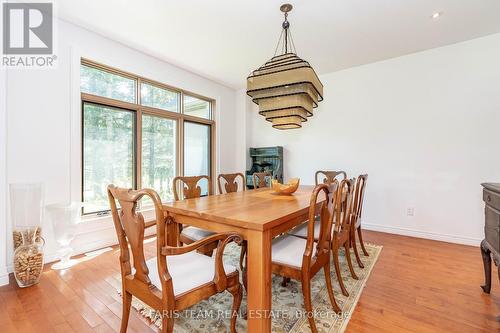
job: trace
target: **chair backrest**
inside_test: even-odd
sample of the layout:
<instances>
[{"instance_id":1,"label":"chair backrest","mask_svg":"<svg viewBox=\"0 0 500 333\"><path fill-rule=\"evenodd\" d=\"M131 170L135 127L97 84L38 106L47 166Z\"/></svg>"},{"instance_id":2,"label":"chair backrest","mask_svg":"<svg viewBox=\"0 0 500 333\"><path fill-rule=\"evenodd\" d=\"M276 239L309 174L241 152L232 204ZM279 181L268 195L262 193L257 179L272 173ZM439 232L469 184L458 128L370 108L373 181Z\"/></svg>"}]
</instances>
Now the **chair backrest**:
<instances>
[{"instance_id":1,"label":"chair backrest","mask_svg":"<svg viewBox=\"0 0 500 333\"><path fill-rule=\"evenodd\" d=\"M336 194L336 207L334 211L334 222L335 220L333 231L338 233L342 231L349 232L351 223L353 204L353 191L354 179L345 179L341 181Z\"/></svg>"},{"instance_id":2,"label":"chair backrest","mask_svg":"<svg viewBox=\"0 0 500 333\"><path fill-rule=\"evenodd\" d=\"M266 183L266 177L272 178L272 174L268 172L260 172L258 173L254 173L252 176L253 183L254 189L265 187L269 187L271 185Z\"/></svg>"},{"instance_id":3,"label":"chair backrest","mask_svg":"<svg viewBox=\"0 0 500 333\"><path fill-rule=\"evenodd\" d=\"M333 182L334 179L336 179L340 182L342 180L347 179L347 175L345 171L340 171L342 170L336 171L326 171L320 170L315 172L315 179L316 185L317 185L321 183ZM321 175L324 177L322 181L321 182L319 176L322 176Z\"/></svg>"},{"instance_id":4,"label":"chair backrest","mask_svg":"<svg viewBox=\"0 0 500 333\"><path fill-rule=\"evenodd\" d=\"M246 188L246 184L245 177L242 173L233 173L231 174L220 174L217 179L219 192L220 194L227 193L237 192L239 187L238 185L237 178L240 177L241 179L241 184L243 192Z\"/></svg>"},{"instance_id":5,"label":"chair backrest","mask_svg":"<svg viewBox=\"0 0 500 333\"><path fill-rule=\"evenodd\" d=\"M367 174L364 174L357 177L354 192L354 204L352 213L353 213L354 222L359 219L361 218L362 211L364 198L365 189L368 176Z\"/></svg>"},{"instance_id":6,"label":"chair backrest","mask_svg":"<svg viewBox=\"0 0 500 333\"><path fill-rule=\"evenodd\" d=\"M179 200L186 199L197 198L201 196L201 187L197 184L203 179L207 179L208 185L208 195L212 195L212 186L211 177L204 175L200 176L178 176L173 179L173 188L174 200ZM182 199L179 195L178 190L182 187Z\"/></svg>"},{"instance_id":7,"label":"chair backrest","mask_svg":"<svg viewBox=\"0 0 500 333\"><path fill-rule=\"evenodd\" d=\"M332 182L327 184L320 184L315 187L310 198L309 215L306 247L303 259L303 267L311 264L311 258L313 254L313 248L315 240L314 234L315 220L316 216L319 216L320 220L320 231L316 246L316 257L322 254L329 255L331 235L332 235L332 227L337 197L336 195L339 185L336 179ZM318 213L318 199L322 200Z\"/></svg>"},{"instance_id":8,"label":"chair backrest","mask_svg":"<svg viewBox=\"0 0 500 333\"><path fill-rule=\"evenodd\" d=\"M122 278L122 283L125 283L125 277L130 286L134 285L133 290L143 290L144 292L136 296L148 304L156 304L158 296L154 294L151 282L149 278L149 272L144 255L143 243L144 239L145 222L142 213L137 211L137 204L142 197L146 196L150 197L154 204L156 216L157 240L157 255L160 279L162 286L162 292L167 295L173 295L173 287L171 278L168 271L165 256L161 256L161 248L166 245L166 220L162 208L160 196L154 190L150 189L135 190L124 188L120 188L113 185L109 185L107 191L113 220L119 243L120 251L120 262ZM132 276L132 265L130 259L129 246L133 257L133 266L135 270ZM116 206L118 201L120 209Z\"/></svg>"}]
</instances>

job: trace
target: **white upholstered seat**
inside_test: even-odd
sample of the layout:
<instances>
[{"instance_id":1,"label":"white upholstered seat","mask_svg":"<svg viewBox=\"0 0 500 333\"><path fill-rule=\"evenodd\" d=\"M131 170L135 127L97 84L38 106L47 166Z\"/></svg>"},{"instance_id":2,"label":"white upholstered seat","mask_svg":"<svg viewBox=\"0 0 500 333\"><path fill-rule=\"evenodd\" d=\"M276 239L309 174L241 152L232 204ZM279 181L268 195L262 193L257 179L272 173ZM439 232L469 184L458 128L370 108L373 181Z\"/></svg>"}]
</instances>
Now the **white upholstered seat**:
<instances>
[{"instance_id":1,"label":"white upholstered seat","mask_svg":"<svg viewBox=\"0 0 500 333\"><path fill-rule=\"evenodd\" d=\"M172 278L174 293L176 296L207 283L213 281L215 270L215 256L211 257L193 251L180 255L167 256L167 264L168 270ZM158 272L157 258L155 257L146 261L147 266L149 270L149 277L153 285L154 285L161 291L161 285ZM236 271L236 267L224 262L224 268L226 275Z\"/></svg>"},{"instance_id":2,"label":"white upholstered seat","mask_svg":"<svg viewBox=\"0 0 500 333\"><path fill-rule=\"evenodd\" d=\"M284 235L273 240L272 247L272 261L278 263L279 263L300 268L302 265L303 256L306 245L306 239L297 237L290 235ZM313 244L314 249L313 256L316 250L316 243Z\"/></svg>"},{"instance_id":3,"label":"white upholstered seat","mask_svg":"<svg viewBox=\"0 0 500 333\"><path fill-rule=\"evenodd\" d=\"M212 235L214 234L213 232L191 226L187 226L182 229L182 234L187 237L195 241L197 241Z\"/></svg>"},{"instance_id":4,"label":"white upholstered seat","mask_svg":"<svg viewBox=\"0 0 500 333\"><path fill-rule=\"evenodd\" d=\"M299 236L297 237L307 238L308 226L308 221L306 221L294 229L289 232L290 235ZM320 229L320 222L318 217L315 221L314 228L314 237L315 239L319 239Z\"/></svg>"}]
</instances>

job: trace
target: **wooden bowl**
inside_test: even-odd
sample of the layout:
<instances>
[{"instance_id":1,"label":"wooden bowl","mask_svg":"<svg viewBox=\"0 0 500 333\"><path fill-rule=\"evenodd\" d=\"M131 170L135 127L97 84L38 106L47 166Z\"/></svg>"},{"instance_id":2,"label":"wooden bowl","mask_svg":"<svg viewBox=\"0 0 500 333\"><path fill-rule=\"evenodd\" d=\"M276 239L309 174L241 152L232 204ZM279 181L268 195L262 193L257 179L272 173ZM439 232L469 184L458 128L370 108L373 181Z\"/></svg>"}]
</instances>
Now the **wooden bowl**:
<instances>
[{"instance_id":1,"label":"wooden bowl","mask_svg":"<svg viewBox=\"0 0 500 333\"><path fill-rule=\"evenodd\" d=\"M293 178L292 180L291 178L287 184L280 184L277 180L273 179L272 182L272 188L274 192L278 194L289 195L293 193L297 190L299 186L300 180L299 178Z\"/></svg>"}]
</instances>

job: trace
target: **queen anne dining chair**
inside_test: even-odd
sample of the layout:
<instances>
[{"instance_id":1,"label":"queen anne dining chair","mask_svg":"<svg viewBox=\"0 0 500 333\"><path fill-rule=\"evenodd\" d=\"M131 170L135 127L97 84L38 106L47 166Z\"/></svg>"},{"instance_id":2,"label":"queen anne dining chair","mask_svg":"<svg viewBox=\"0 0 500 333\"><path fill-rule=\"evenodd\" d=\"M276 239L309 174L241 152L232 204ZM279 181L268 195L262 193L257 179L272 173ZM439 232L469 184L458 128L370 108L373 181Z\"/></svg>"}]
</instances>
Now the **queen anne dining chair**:
<instances>
[{"instance_id":1,"label":"queen anne dining chair","mask_svg":"<svg viewBox=\"0 0 500 333\"><path fill-rule=\"evenodd\" d=\"M173 333L175 313L189 307L218 293L228 290L233 296L233 301L230 325L230 331L235 332L236 320L242 297L242 288L239 281L239 273L235 266L222 262L225 245L232 241L241 242L241 237L234 233L219 233L182 247L167 246L167 224L172 223L169 218L165 218L162 208L160 198L156 192L150 189L136 190L121 188L109 185L107 191L114 224L119 242L122 291L122 306L121 333L126 333L130 313L132 296L134 296L161 314L162 318L162 324L161 333ZM157 234L157 256L146 261L143 246L145 228L156 226ZM156 221L152 223L145 223L143 215L137 211L137 202L145 196L150 197L154 204L156 216ZM218 244L215 258L199 254L195 250L212 243ZM129 259L132 252L133 262ZM118 201L120 209L116 206Z\"/></svg>"},{"instance_id":2,"label":"queen anne dining chair","mask_svg":"<svg viewBox=\"0 0 500 333\"><path fill-rule=\"evenodd\" d=\"M339 182L345 179L347 179L347 175L345 171L340 170L336 171L329 171L318 170L315 174L315 179L316 185L320 183L324 183L331 182L336 178ZM322 180L320 179L323 178Z\"/></svg>"},{"instance_id":3,"label":"queen anne dining chair","mask_svg":"<svg viewBox=\"0 0 500 333\"><path fill-rule=\"evenodd\" d=\"M269 185L266 181L266 177L268 177L270 179L272 178L272 174L268 172L260 172L256 173L253 173L252 178L254 189L256 189L270 186L271 180L269 180Z\"/></svg>"},{"instance_id":4,"label":"queen anne dining chair","mask_svg":"<svg viewBox=\"0 0 500 333\"><path fill-rule=\"evenodd\" d=\"M347 179L347 175L345 171L328 171L318 170L315 174L315 184L317 185L323 183L332 183L335 179L340 183L342 180ZM307 223L304 223L290 231L290 234L300 237L307 238ZM319 239L319 222L316 217L315 236L314 234L315 239Z\"/></svg>"},{"instance_id":5,"label":"queen anne dining chair","mask_svg":"<svg viewBox=\"0 0 500 333\"><path fill-rule=\"evenodd\" d=\"M233 173L231 174L220 174L217 178L219 192L220 194L237 192L239 188L239 185L237 179L241 177L241 181L242 191L245 191L246 187L245 180L245 176L241 173Z\"/></svg>"},{"instance_id":6,"label":"queen anne dining chair","mask_svg":"<svg viewBox=\"0 0 500 333\"><path fill-rule=\"evenodd\" d=\"M237 192L239 187L238 185L237 178L241 178L242 191L246 191L246 180L245 176L241 173L234 173L230 174L220 174L217 178L218 186L220 194L224 194ZM242 247L240 255L239 263L241 271L245 270L244 269L244 258L246 253L247 245L245 239L242 244ZM244 278L244 282L246 286L246 278Z\"/></svg>"},{"instance_id":7,"label":"queen anne dining chair","mask_svg":"<svg viewBox=\"0 0 500 333\"><path fill-rule=\"evenodd\" d=\"M357 263L358 263L359 267L364 268L364 266L360 258L356 242L356 232L357 232L359 240L360 245L364 255L369 256L364 244L363 239L361 228L361 218L364 199L364 194L368 175L364 174L357 177L354 192L354 203L352 217L353 219L351 223L351 246L354 251Z\"/></svg>"},{"instance_id":8,"label":"queen anne dining chair","mask_svg":"<svg viewBox=\"0 0 500 333\"><path fill-rule=\"evenodd\" d=\"M339 252L340 248L343 248L351 276L355 279L359 279L354 271L350 254L350 242L352 217L353 199L353 189L354 179L346 179L341 181L340 185L336 194L337 198L336 199L337 207L335 208L334 217L332 241L331 243L333 260L338 281L342 292L345 296L349 295L342 278L339 260Z\"/></svg>"},{"instance_id":9,"label":"queen anne dining chair","mask_svg":"<svg viewBox=\"0 0 500 333\"><path fill-rule=\"evenodd\" d=\"M307 239L285 234L273 240L272 247L272 272L285 278L301 281L305 307L310 327L312 332L317 332L313 314L311 299L311 280L322 268L324 271L325 279L331 304L336 313L340 313L341 311L334 297L330 271L331 241L331 232L334 210L338 197L336 194L338 185L337 180L329 184L321 184L316 186L311 195L310 202ZM318 241L314 239L315 230L315 225L314 221L318 206L318 197L321 201L319 209L319 236Z\"/></svg>"},{"instance_id":10,"label":"queen anne dining chair","mask_svg":"<svg viewBox=\"0 0 500 333\"><path fill-rule=\"evenodd\" d=\"M206 180L208 184L208 195L212 195L212 186L211 177L204 175L200 176L178 176L173 179L173 190L174 198L176 201L184 199L199 198L201 195L201 188L199 184L202 180ZM193 226L180 226L180 240L181 244L189 244L212 235L215 233ZM211 257L214 249L218 246L214 243L210 243L197 251ZM178 192L179 189L183 189L181 193Z\"/></svg>"},{"instance_id":11,"label":"queen anne dining chair","mask_svg":"<svg viewBox=\"0 0 500 333\"><path fill-rule=\"evenodd\" d=\"M353 186L354 180L349 180L345 179L340 182L336 196L337 196L332 229L332 254L337 278L342 292L345 296L349 295L342 278L339 259L339 249L344 248L347 263L352 277L358 280L358 278L353 268L350 253L352 230L353 228L351 223L353 219L352 215L353 207ZM290 232L289 234L301 238L307 238L308 229L306 222L306 226L303 224ZM317 216L315 221L314 236L315 240L319 240L319 227L320 223ZM330 181L337 182L336 178L331 178L324 183L328 184ZM287 281L285 279L282 284L286 285Z\"/></svg>"}]
</instances>

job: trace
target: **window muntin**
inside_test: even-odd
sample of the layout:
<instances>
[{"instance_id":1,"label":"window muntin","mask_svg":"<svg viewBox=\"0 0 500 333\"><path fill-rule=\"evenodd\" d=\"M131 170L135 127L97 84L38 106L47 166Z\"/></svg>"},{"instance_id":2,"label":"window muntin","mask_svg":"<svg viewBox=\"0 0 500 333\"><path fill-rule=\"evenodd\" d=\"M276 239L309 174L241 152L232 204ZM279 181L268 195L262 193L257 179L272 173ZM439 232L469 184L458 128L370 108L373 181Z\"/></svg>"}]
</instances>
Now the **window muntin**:
<instances>
[{"instance_id":1,"label":"window muntin","mask_svg":"<svg viewBox=\"0 0 500 333\"><path fill-rule=\"evenodd\" d=\"M180 97L178 92L173 91L143 82L141 85L141 105L161 109L174 112L178 112L179 108L179 101Z\"/></svg>"},{"instance_id":2,"label":"window muntin","mask_svg":"<svg viewBox=\"0 0 500 333\"><path fill-rule=\"evenodd\" d=\"M84 213L104 211L109 210L109 205L107 193L107 185L112 184L124 187L134 187L135 177L134 159L135 155L135 115L131 111L84 102L83 107L83 200L85 204Z\"/></svg>"},{"instance_id":3,"label":"window muntin","mask_svg":"<svg viewBox=\"0 0 500 333\"><path fill-rule=\"evenodd\" d=\"M184 110L184 114L188 115L207 119L211 119L211 102L195 97L187 95L184 95L183 104Z\"/></svg>"},{"instance_id":4,"label":"window muntin","mask_svg":"<svg viewBox=\"0 0 500 333\"><path fill-rule=\"evenodd\" d=\"M136 103L136 80L93 67L82 64L80 72L81 78L81 91L86 93L132 103Z\"/></svg>"}]
</instances>

